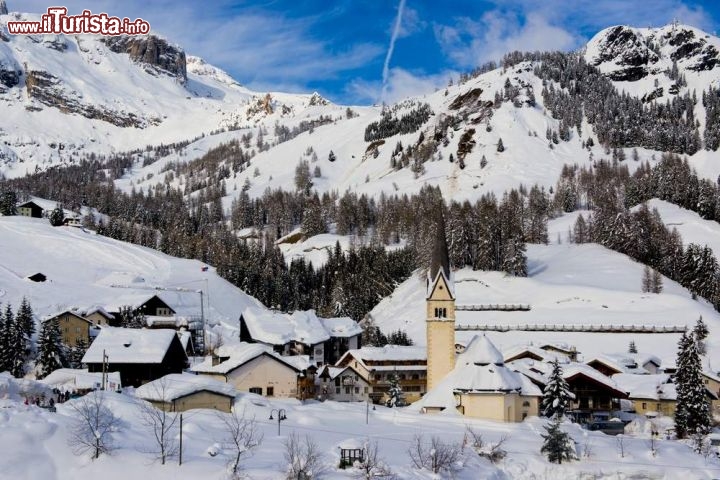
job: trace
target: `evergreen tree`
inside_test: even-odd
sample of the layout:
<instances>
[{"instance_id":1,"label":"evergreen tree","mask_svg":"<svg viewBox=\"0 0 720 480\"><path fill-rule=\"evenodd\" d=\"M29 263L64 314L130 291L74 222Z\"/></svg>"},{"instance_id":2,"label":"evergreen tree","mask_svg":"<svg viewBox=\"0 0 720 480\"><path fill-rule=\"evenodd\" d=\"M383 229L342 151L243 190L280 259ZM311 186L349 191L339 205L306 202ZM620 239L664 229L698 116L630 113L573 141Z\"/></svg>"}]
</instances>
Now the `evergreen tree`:
<instances>
[{"instance_id":1,"label":"evergreen tree","mask_svg":"<svg viewBox=\"0 0 720 480\"><path fill-rule=\"evenodd\" d=\"M652 292L653 288L653 281L652 272L649 266L646 265L643 270L642 289L642 293L648 293Z\"/></svg>"},{"instance_id":2,"label":"evergreen tree","mask_svg":"<svg viewBox=\"0 0 720 480\"><path fill-rule=\"evenodd\" d=\"M394 345L407 346L411 346L415 343L410 339L405 331L398 329L397 331L393 331L387 338L387 344Z\"/></svg>"},{"instance_id":3,"label":"evergreen tree","mask_svg":"<svg viewBox=\"0 0 720 480\"><path fill-rule=\"evenodd\" d=\"M79 339L76 345L70 349L69 356L68 360L70 368L78 369L82 367L82 360L88 348L87 342L83 339Z\"/></svg>"},{"instance_id":4,"label":"evergreen tree","mask_svg":"<svg viewBox=\"0 0 720 480\"><path fill-rule=\"evenodd\" d=\"M680 340L677 361L677 370L674 377L677 393L677 400L675 418L675 429L679 438L684 438L688 435L704 435L709 431L711 418L707 393L702 377L702 368L695 335L684 333Z\"/></svg>"},{"instance_id":5,"label":"evergreen tree","mask_svg":"<svg viewBox=\"0 0 720 480\"><path fill-rule=\"evenodd\" d=\"M705 340L709 333L708 327L700 316L695 325L693 332L697 346L698 352L701 356L706 354L706 347Z\"/></svg>"},{"instance_id":6,"label":"evergreen tree","mask_svg":"<svg viewBox=\"0 0 720 480\"><path fill-rule=\"evenodd\" d=\"M38 339L38 344L37 375L40 379L45 377L56 369L62 368L64 361L64 349L61 336L60 327L57 318L43 322Z\"/></svg>"},{"instance_id":7,"label":"evergreen tree","mask_svg":"<svg viewBox=\"0 0 720 480\"><path fill-rule=\"evenodd\" d=\"M17 196L14 190L6 190L4 191L0 190L0 215L6 216L10 216L17 215L17 211L16 207L17 201Z\"/></svg>"},{"instance_id":8,"label":"evergreen tree","mask_svg":"<svg viewBox=\"0 0 720 480\"><path fill-rule=\"evenodd\" d=\"M480 167L481 169L486 167L488 162L485 156L486 155L483 155L480 161Z\"/></svg>"},{"instance_id":9,"label":"evergreen tree","mask_svg":"<svg viewBox=\"0 0 720 480\"><path fill-rule=\"evenodd\" d=\"M8 305L4 313L0 310L0 372L6 371L11 372L15 356L14 332L15 328L11 307Z\"/></svg>"},{"instance_id":10,"label":"evergreen tree","mask_svg":"<svg viewBox=\"0 0 720 480\"><path fill-rule=\"evenodd\" d=\"M563 372L558 360L556 359L551 363L552 371L544 390L541 405L541 411L544 416L550 418L563 418L569 407L572 395L569 389L569 385L563 377Z\"/></svg>"},{"instance_id":11,"label":"evergreen tree","mask_svg":"<svg viewBox=\"0 0 720 480\"><path fill-rule=\"evenodd\" d=\"M317 235L322 234L327 232L327 225L323 217L322 205L316 193L309 198L303 214L302 227L303 234L307 237L311 237Z\"/></svg>"},{"instance_id":12,"label":"evergreen tree","mask_svg":"<svg viewBox=\"0 0 720 480\"><path fill-rule=\"evenodd\" d=\"M631 341L629 345L628 352L632 354L637 354L638 352L636 345L634 341Z\"/></svg>"},{"instance_id":13,"label":"evergreen tree","mask_svg":"<svg viewBox=\"0 0 720 480\"><path fill-rule=\"evenodd\" d=\"M26 297L23 297L16 316L16 322L22 333L24 344L25 353L28 354L32 343L32 337L35 332L35 322L33 315L32 307Z\"/></svg>"},{"instance_id":14,"label":"evergreen tree","mask_svg":"<svg viewBox=\"0 0 720 480\"><path fill-rule=\"evenodd\" d=\"M302 192L306 195L310 194L310 190L313 186L312 179L310 172L309 162L307 160L301 159L297 165L295 171L295 175L294 179L295 185L297 190Z\"/></svg>"},{"instance_id":15,"label":"evergreen tree","mask_svg":"<svg viewBox=\"0 0 720 480\"><path fill-rule=\"evenodd\" d=\"M64 209L59 205L54 209L52 210L49 217L49 221L51 225L55 227L63 225L64 215Z\"/></svg>"},{"instance_id":16,"label":"evergreen tree","mask_svg":"<svg viewBox=\"0 0 720 480\"><path fill-rule=\"evenodd\" d=\"M388 399L385 406L392 407L402 403L403 396L403 392L397 374L392 374L389 380L390 386L388 392Z\"/></svg>"},{"instance_id":17,"label":"evergreen tree","mask_svg":"<svg viewBox=\"0 0 720 480\"><path fill-rule=\"evenodd\" d=\"M332 150L329 153L328 159L330 162L334 162L336 160L336 156Z\"/></svg>"},{"instance_id":18,"label":"evergreen tree","mask_svg":"<svg viewBox=\"0 0 720 480\"><path fill-rule=\"evenodd\" d=\"M505 151L505 148L502 140L501 137L498 141L497 146L497 152L499 152L500 153Z\"/></svg>"},{"instance_id":19,"label":"evergreen tree","mask_svg":"<svg viewBox=\"0 0 720 480\"><path fill-rule=\"evenodd\" d=\"M130 306L124 306L119 308L119 322L121 327L126 328L137 328L135 329L143 328L147 326L147 322L144 314Z\"/></svg>"},{"instance_id":20,"label":"evergreen tree","mask_svg":"<svg viewBox=\"0 0 720 480\"><path fill-rule=\"evenodd\" d=\"M556 418L554 421L544 427L547 433L540 435L545 439L540 452L546 454L548 461L560 464L564 461L569 461L576 458L575 451L572 438L568 434L560 429L560 418Z\"/></svg>"}]
</instances>

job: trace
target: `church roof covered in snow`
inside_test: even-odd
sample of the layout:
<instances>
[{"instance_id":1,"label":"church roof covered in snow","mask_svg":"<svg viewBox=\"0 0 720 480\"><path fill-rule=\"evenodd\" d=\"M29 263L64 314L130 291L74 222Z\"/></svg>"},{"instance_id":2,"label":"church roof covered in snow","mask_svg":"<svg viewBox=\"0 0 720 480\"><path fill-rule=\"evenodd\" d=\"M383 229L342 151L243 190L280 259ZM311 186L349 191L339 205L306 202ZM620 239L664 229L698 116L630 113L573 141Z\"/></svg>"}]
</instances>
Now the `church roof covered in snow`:
<instances>
[{"instance_id":1,"label":"church roof covered in snow","mask_svg":"<svg viewBox=\"0 0 720 480\"><path fill-rule=\"evenodd\" d=\"M542 396L540 389L521 374L508 368L504 365L502 355L499 351L486 336L475 336L468 345L467 349L457 357L455 368L434 388L427 393L420 402L423 407L454 408L455 404L454 393L482 394L500 394L515 393L528 396Z\"/></svg>"}]
</instances>

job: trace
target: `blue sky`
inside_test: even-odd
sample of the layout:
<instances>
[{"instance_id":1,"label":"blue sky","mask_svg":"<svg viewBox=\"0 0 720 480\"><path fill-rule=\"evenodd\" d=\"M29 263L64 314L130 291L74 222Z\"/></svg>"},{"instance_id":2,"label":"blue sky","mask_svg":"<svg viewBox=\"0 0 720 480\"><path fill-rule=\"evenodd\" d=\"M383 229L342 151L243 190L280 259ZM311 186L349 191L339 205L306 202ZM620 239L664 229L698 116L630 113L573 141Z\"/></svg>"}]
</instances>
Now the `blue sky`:
<instances>
[{"instance_id":1,"label":"blue sky","mask_svg":"<svg viewBox=\"0 0 720 480\"><path fill-rule=\"evenodd\" d=\"M85 8L122 17L142 18L150 22L154 31L183 46L189 54L200 56L228 72L241 83L252 89L303 92L317 91L334 102L346 104L369 104L432 91L447 84L449 78L512 50L572 50L582 45L598 31L608 26L626 24L642 27L664 25L675 19L713 33L720 29L720 1L645 0L403 0L332 1L326 0L207 1L185 0L126 0L122 2L107 0L69 0L49 3L36 0L8 0L9 10L41 12L51 5L62 4L75 13ZM392 55L387 56L394 37ZM396 24L400 9L401 22Z\"/></svg>"}]
</instances>

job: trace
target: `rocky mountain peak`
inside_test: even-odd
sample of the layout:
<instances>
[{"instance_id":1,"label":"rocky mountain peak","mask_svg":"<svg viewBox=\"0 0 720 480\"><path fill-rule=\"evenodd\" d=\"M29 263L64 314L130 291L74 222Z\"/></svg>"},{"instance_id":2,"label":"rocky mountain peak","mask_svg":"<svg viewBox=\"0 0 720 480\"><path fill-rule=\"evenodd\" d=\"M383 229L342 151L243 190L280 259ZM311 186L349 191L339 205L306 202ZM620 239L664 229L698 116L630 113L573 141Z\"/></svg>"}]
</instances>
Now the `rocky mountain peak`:
<instances>
[{"instance_id":1,"label":"rocky mountain peak","mask_svg":"<svg viewBox=\"0 0 720 480\"><path fill-rule=\"evenodd\" d=\"M7 5L5 0L0 0L0 15L6 15L8 14L8 10Z\"/></svg>"},{"instance_id":2,"label":"rocky mountain peak","mask_svg":"<svg viewBox=\"0 0 720 480\"><path fill-rule=\"evenodd\" d=\"M627 26L614 26L599 32L586 46L586 59L614 81L636 81L651 75L669 71L675 63L680 70L699 72L711 70L720 64L719 39L693 27L674 24L658 28L634 28Z\"/></svg>"}]
</instances>

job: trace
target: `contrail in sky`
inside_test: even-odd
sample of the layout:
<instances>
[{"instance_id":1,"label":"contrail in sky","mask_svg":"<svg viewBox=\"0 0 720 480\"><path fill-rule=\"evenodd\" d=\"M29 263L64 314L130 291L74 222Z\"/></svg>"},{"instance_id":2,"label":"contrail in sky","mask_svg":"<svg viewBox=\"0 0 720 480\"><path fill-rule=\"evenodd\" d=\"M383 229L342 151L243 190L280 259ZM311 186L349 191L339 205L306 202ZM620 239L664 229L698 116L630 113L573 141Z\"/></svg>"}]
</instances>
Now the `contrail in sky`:
<instances>
[{"instance_id":1,"label":"contrail in sky","mask_svg":"<svg viewBox=\"0 0 720 480\"><path fill-rule=\"evenodd\" d=\"M394 26L391 37L383 68L382 77L382 84L381 101L384 101L386 96L389 72L389 65L393 54L395 43L399 34L402 19L402 15L405 7L405 0L400 0Z\"/></svg>"}]
</instances>

